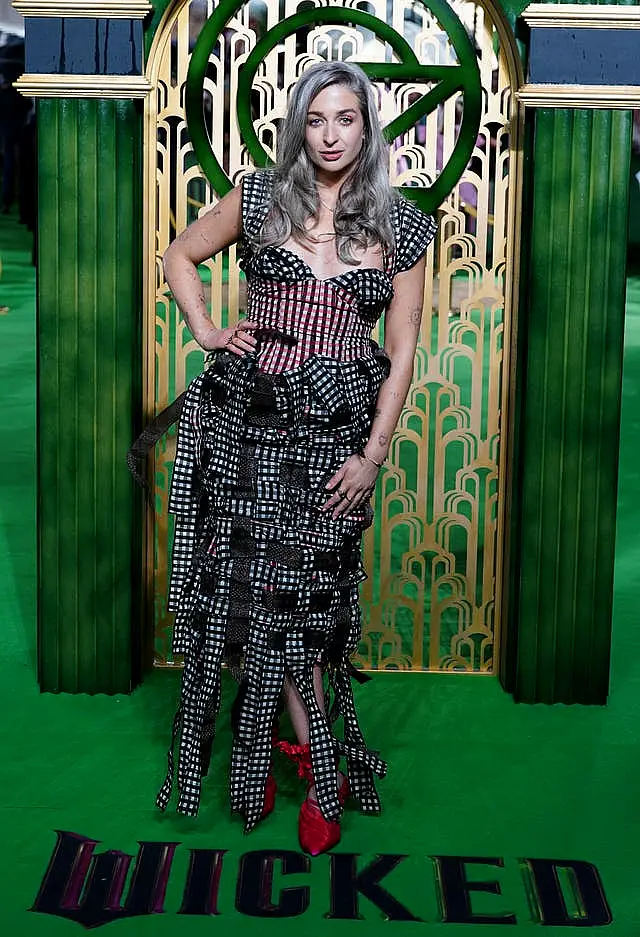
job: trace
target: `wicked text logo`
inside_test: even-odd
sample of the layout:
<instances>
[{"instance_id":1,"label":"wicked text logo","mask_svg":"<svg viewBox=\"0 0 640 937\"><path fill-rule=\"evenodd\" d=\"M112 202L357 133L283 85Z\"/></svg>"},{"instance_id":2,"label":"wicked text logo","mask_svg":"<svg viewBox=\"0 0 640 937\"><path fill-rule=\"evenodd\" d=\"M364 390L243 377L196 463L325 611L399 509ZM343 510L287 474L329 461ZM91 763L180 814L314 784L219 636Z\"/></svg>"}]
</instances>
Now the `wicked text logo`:
<instances>
[{"instance_id":1,"label":"wicked text logo","mask_svg":"<svg viewBox=\"0 0 640 937\"><path fill-rule=\"evenodd\" d=\"M57 831L57 841L32 910L73 920L89 929L125 918L162 913L174 858L179 842L140 842L136 857L117 850L95 852L99 842L72 832ZM439 919L426 921L392 894L384 879L409 857L402 854L380 854L368 861L353 853L329 854L329 897L326 918L349 920L362 919L361 902L391 922L517 925L515 912L479 913L473 909L474 893L503 896L498 872L506 865L501 857L424 856L434 869L440 912ZM249 851L236 860L225 849L190 849L179 914L208 916L221 914L218 899L222 875L235 877L235 912L264 919L302 916L315 901L327 900L314 895L309 884L274 888L274 879L311 872L311 860L302 853L284 850ZM546 925L595 927L611 923L612 916L597 868L586 860L524 858L517 860L535 921ZM477 877L478 867L485 871L480 881Z\"/></svg>"}]
</instances>

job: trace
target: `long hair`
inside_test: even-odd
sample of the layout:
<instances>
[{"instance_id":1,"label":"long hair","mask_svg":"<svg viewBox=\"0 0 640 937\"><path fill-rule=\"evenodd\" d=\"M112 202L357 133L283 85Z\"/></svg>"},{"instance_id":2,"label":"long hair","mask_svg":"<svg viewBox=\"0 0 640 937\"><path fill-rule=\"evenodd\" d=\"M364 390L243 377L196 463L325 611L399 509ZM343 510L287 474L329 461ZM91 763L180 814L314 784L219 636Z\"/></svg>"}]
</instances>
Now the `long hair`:
<instances>
[{"instance_id":1,"label":"long hair","mask_svg":"<svg viewBox=\"0 0 640 937\"><path fill-rule=\"evenodd\" d=\"M312 101L325 88L339 83L357 96L364 124L364 141L354 167L340 188L334 212L337 254L344 263L357 264L355 252L376 243L391 253L395 246L391 218L391 208L397 196L389 181L387 146L382 133L371 83L363 71L354 64L339 62L322 62L307 69L294 86L285 119L279 132L271 207L256 241L257 248L283 245L290 237L303 242L307 237L306 224L309 218L318 218L320 204L315 179L315 168L308 156L305 148L307 116Z\"/></svg>"}]
</instances>

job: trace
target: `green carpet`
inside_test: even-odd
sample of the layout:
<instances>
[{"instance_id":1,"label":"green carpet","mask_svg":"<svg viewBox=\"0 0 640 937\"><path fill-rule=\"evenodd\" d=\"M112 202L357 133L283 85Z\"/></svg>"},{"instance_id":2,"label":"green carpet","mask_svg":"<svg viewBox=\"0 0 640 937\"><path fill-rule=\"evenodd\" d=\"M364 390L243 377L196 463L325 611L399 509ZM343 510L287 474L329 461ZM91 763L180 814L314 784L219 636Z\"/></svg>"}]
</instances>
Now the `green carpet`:
<instances>
[{"instance_id":1,"label":"green carpet","mask_svg":"<svg viewBox=\"0 0 640 937\"><path fill-rule=\"evenodd\" d=\"M139 843L177 843L164 902L156 901L155 912L120 918L105 925L116 935L265 934L343 935L405 933L408 914L416 918L411 934L535 934L538 927L525 859L583 860L596 866L613 920L606 932L626 937L640 935L640 902L636 858L640 838L638 721L640 717L640 633L637 627L638 509L640 414L640 278L629 281L617 559L612 694L607 708L515 705L492 677L434 674L381 674L357 692L367 738L390 762L390 774L380 785L385 808L382 817L370 819L348 810L336 856L312 859L309 870L269 859L269 853L297 850L296 817L302 788L286 764L275 765L280 788L276 812L247 837L228 810L225 779L230 733L224 712L212 774L206 782L200 818L191 820L157 812L152 803L162 775L177 686L176 674L156 671L130 698L40 695L35 680L35 536L34 281L28 236L11 216L0 225L0 302L11 307L0 319L3 461L0 476L0 552L3 733L0 814L3 848L0 869L0 914L3 935L52 937L82 933L83 924L65 917L60 886L41 893L38 912L32 909L56 843L56 829L101 842L96 851L119 850L135 857ZM197 890L208 883L196 870L218 860L219 889L210 889L208 903ZM579 914L570 875L559 873L568 915ZM455 916L507 914L502 923L455 923ZM130 911L144 888L143 868L139 869L138 890L125 888ZM466 902L459 861L433 857L467 857L466 875L471 884ZM553 889L546 888L543 909L548 918L554 912ZM375 884L375 872L391 871L379 881L395 903ZM184 900L185 883L192 857L191 891ZM100 888L104 861L95 873L93 887ZM590 925L590 919L574 918L566 926ZM472 885L484 881L500 883L482 891ZM545 933L566 933L565 926L551 925ZM351 864L370 873L356 880ZM84 924L100 923L87 913ZM282 911L303 916L276 917Z\"/></svg>"}]
</instances>

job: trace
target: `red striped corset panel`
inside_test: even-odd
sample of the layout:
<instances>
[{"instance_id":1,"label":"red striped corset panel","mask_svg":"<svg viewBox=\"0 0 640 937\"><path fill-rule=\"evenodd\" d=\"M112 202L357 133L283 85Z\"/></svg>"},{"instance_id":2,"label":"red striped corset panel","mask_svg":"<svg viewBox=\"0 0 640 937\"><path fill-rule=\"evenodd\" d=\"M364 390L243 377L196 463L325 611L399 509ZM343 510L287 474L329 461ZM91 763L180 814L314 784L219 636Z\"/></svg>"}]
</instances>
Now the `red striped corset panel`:
<instances>
[{"instance_id":1,"label":"red striped corset panel","mask_svg":"<svg viewBox=\"0 0 640 937\"><path fill-rule=\"evenodd\" d=\"M386 271L370 268L357 268L327 279L317 279L303 259L283 248L268 248L252 256L245 266L247 276L247 318L258 323L257 337L259 341L258 354L259 366L262 371L274 374L295 368L313 355L321 355L344 361L371 356L375 347L371 340L372 329L393 295L391 279Z\"/></svg>"}]
</instances>

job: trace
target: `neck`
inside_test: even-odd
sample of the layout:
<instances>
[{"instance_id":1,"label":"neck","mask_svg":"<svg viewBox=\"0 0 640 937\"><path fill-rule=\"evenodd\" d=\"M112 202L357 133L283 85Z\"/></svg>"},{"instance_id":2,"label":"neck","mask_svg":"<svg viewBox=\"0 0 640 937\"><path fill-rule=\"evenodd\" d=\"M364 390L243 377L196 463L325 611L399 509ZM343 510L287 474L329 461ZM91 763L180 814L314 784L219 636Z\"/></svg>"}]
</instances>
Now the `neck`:
<instances>
[{"instance_id":1,"label":"neck","mask_svg":"<svg viewBox=\"0 0 640 937\"><path fill-rule=\"evenodd\" d=\"M327 192L337 192L352 173L354 167L348 167L342 172L338 173L332 172L328 173L316 167L316 183L319 189L322 189Z\"/></svg>"}]
</instances>

